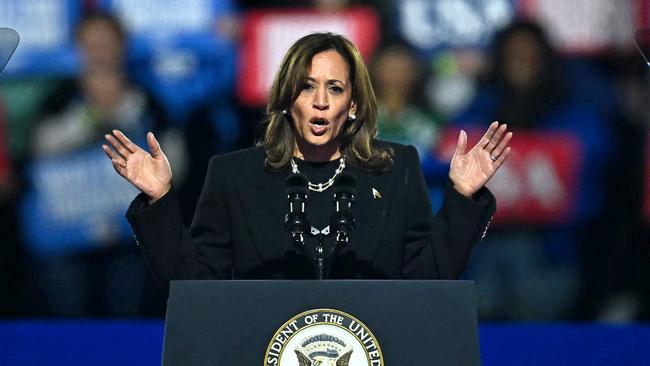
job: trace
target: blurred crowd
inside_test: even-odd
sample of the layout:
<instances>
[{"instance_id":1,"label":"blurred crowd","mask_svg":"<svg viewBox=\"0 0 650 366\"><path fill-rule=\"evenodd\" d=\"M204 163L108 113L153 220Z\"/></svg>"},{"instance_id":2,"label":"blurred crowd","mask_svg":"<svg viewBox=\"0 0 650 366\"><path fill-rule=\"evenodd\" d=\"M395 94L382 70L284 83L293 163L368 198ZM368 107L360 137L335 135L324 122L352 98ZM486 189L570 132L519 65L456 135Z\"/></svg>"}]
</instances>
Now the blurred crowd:
<instances>
[{"instance_id":1,"label":"blurred crowd","mask_svg":"<svg viewBox=\"0 0 650 366\"><path fill-rule=\"evenodd\" d=\"M67 2L71 56L62 58L65 66L11 70L12 62L25 64L17 53L0 78L0 318L51 317L161 317L164 313L165 300L150 275L123 215L137 191L119 178L100 149L104 134L116 128L123 131L141 145L147 131L153 131L170 159L185 221L189 224L210 156L254 145L264 127L264 93L274 72L272 61L303 33L322 30L343 33L362 49L371 72L378 101L379 138L416 146L434 207L439 206L452 150L461 127L476 139L494 119L508 124L515 135L511 157L488 187L497 195L498 211L487 235L474 254L463 278L477 281L480 320L563 320L625 322L650 321L650 107L650 71L631 41L588 49L561 44L552 23L522 7L535 1L465 0L441 2L383 0L257 1L216 0L173 2L155 18L154 1L132 2L89 0ZM39 65L55 65L55 57L37 56ZM471 15L482 14L482 24Z\"/></svg>"}]
</instances>

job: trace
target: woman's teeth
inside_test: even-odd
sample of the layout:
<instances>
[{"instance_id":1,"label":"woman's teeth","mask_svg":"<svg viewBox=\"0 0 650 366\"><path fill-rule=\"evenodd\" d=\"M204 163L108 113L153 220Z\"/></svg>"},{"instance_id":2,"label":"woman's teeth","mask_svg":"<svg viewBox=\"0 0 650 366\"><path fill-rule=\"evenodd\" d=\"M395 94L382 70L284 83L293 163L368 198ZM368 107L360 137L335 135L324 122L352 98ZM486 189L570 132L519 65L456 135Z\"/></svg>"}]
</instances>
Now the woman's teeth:
<instances>
[{"instance_id":1,"label":"woman's teeth","mask_svg":"<svg viewBox=\"0 0 650 366\"><path fill-rule=\"evenodd\" d=\"M312 134L319 136L325 133L328 124L327 120L321 119L317 119L310 122L311 130Z\"/></svg>"}]
</instances>

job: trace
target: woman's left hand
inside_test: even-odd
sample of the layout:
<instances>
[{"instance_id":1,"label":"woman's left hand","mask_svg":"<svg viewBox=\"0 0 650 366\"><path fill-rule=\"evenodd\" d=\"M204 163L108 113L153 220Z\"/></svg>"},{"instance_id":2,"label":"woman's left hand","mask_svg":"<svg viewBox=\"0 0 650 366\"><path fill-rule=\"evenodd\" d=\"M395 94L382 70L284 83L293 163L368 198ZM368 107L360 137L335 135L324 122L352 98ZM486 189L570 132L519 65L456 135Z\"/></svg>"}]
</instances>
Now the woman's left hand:
<instances>
[{"instance_id":1,"label":"woman's left hand","mask_svg":"<svg viewBox=\"0 0 650 366\"><path fill-rule=\"evenodd\" d=\"M450 171L449 176L455 189L466 197L470 197L485 185L505 161L509 154L511 149L508 145L512 137L512 132L507 132L507 125L493 122L483 137L471 150L466 153L467 141L467 136L465 131L461 130L458 140L457 146L451 161Z\"/></svg>"}]
</instances>

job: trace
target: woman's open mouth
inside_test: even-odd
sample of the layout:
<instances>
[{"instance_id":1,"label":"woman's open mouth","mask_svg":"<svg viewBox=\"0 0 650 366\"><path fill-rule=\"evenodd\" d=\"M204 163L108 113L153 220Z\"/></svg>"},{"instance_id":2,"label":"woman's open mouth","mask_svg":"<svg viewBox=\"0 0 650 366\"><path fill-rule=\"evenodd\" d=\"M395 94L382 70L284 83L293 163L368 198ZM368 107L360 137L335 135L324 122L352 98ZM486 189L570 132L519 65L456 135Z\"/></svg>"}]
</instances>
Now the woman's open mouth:
<instances>
[{"instance_id":1,"label":"woman's open mouth","mask_svg":"<svg viewBox=\"0 0 650 366\"><path fill-rule=\"evenodd\" d=\"M327 119L321 118L314 118L309 121L309 123L312 134L316 136L320 136L324 134L326 132L328 125L329 127L329 122Z\"/></svg>"}]
</instances>

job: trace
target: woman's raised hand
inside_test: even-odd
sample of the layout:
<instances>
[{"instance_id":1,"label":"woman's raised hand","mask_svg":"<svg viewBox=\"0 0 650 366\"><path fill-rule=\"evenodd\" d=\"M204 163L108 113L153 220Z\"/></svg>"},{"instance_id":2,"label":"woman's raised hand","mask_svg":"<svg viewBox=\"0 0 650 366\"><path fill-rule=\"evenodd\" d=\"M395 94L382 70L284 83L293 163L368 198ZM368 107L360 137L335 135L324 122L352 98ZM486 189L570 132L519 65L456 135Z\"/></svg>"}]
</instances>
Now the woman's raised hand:
<instances>
[{"instance_id":1,"label":"woman's raised hand","mask_svg":"<svg viewBox=\"0 0 650 366\"><path fill-rule=\"evenodd\" d=\"M172 171L168 160L160 147L159 143L150 131L147 135L147 142L151 153L147 152L129 140L121 131L113 130L111 134L104 135L110 145L101 145L107 156L111 159L113 166L118 173L137 188L148 196L150 204L155 202L168 192L171 188Z\"/></svg>"},{"instance_id":2,"label":"woman's raised hand","mask_svg":"<svg viewBox=\"0 0 650 366\"><path fill-rule=\"evenodd\" d=\"M467 141L467 136L464 130L460 132L456 149L452 158L449 176L455 189L466 197L470 197L485 185L488 181L505 161L509 154L511 149L508 145L512 137L512 132L507 132L507 125L493 122L483 137L471 150L466 153Z\"/></svg>"}]
</instances>

